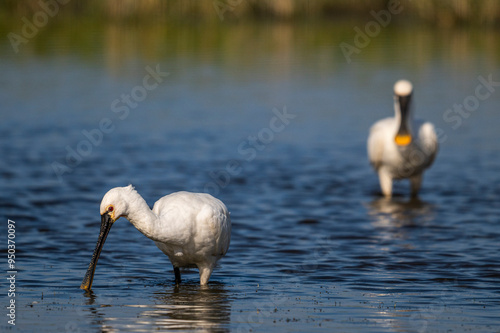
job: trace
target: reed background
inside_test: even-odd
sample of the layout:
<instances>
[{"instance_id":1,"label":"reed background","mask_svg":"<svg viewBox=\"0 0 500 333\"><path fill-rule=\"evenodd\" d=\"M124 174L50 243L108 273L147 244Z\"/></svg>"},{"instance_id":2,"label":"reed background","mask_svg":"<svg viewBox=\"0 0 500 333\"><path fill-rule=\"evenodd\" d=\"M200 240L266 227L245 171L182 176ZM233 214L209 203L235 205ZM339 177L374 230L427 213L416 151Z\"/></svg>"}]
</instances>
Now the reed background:
<instances>
[{"instance_id":1,"label":"reed background","mask_svg":"<svg viewBox=\"0 0 500 333\"><path fill-rule=\"evenodd\" d=\"M118 20L172 20L217 21L221 20L221 12L224 21L264 19L281 20L354 18L370 17L370 10L381 10L387 7L389 0L366 0L362 1L342 0L85 0L63 0L64 4L59 4L60 9L57 15L59 19L78 17L88 17ZM500 0L399 0L405 11L394 20L400 22L417 21L440 26L473 25L498 26L500 21ZM49 3L58 0L2 0L0 4L0 19L5 22L14 18L32 15L41 9L40 5L41 1Z\"/></svg>"}]
</instances>

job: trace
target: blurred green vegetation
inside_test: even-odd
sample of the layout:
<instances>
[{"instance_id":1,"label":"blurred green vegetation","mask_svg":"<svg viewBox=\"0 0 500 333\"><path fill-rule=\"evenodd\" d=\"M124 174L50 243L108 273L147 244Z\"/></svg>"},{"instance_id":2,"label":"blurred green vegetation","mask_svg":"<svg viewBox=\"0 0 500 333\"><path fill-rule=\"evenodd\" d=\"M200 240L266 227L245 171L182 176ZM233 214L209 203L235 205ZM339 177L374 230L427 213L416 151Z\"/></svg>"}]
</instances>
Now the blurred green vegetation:
<instances>
[{"instance_id":1,"label":"blurred green vegetation","mask_svg":"<svg viewBox=\"0 0 500 333\"><path fill-rule=\"evenodd\" d=\"M362 1L342 0L1 0L0 5L0 19L4 22L14 18L26 17L30 18L44 7L53 9L59 19L71 17L92 17L97 19L118 20L184 20L207 21L225 21L261 19L283 20L354 17L359 18L370 18L370 10L378 11L386 9L391 2L397 2L403 9L394 21L405 22L410 19L434 25L444 26L465 25L497 25L500 21L500 0L366 0Z\"/></svg>"},{"instance_id":2,"label":"blurred green vegetation","mask_svg":"<svg viewBox=\"0 0 500 333\"><path fill-rule=\"evenodd\" d=\"M60 20L47 25L34 37L19 46L19 53L15 52L7 37L0 44L0 56L12 56L15 61L30 60L33 56L49 59L60 56L75 56L90 63L101 62L112 73L118 75L124 70L135 70L135 63L158 63L168 59L177 61L175 67L179 73L188 72L193 64L210 67L215 63L229 69L234 73L239 73L241 66L253 66L264 73L273 72L278 77L288 76L297 69L297 64L309 64L317 69L314 73L331 73L333 68L346 66L346 58L339 46L343 42L354 45L355 32L352 21L314 21L300 22L276 21L263 23L249 21L234 25L218 24L179 24L175 22L155 22L148 24L139 24L97 20L90 18L80 18L72 20ZM428 67L431 61L441 61L459 72L474 65L474 59L481 59L481 66L496 68L500 58L500 47L497 30L476 28L464 29L435 29L429 26L411 25L402 29L397 25L390 25L357 54L351 54L354 62L369 64L391 64L404 63L418 72ZM13 32L20 35L22 29L19 25ZM0 34L6 36L10 31L0 29Z\"/></svg>"},{"instance_id":3,"label":"blurred green vegetation","mask_svg":"<svg viewBox=\"0 0 500 333\"><path fill-rule=\"evenodd\" d=\"M250 50L262 50L271 55L272 70L276 70L276 64L287 65L290 55L307 58L319 54L325 61L318 62L318 66L335 66L346 62L345 56L338 46L343 42L355 46L356 26L363 30L366 23L375 19L370 12L387 10L389 2L377 0L355 2L342 0L286 0L294 6L285 13L273 6L282 1L246 0L95 0L82 1L71 0L2 0L0 4L0 34L4 36L0 42L0 55L14 55L18 61L34 55L75 54L90 60L103 59L110 70L117 73L129 63L141 58L148 62L156 62L166 57L182 59L186 55L200 57L199 62L218 61L235 68L258 59ZM484 63L497 64L499 54L498 33L496 29L483 29L484 26L496 27L498 10L490 10L488 19L475 17L469 21L466 15L458 16L455 6L463 0L443 0L425 15L415 14L423 3L438 3L430 0L402 0L400 13L391 17L391 24L384 28L360 54L352 54L353 61L383 62L396 58L409 60L417 68L434 56L429 50L439 50L456 69L466 66L470 60L477 58L476 53L484 53ZM465 1L477 11L488 3L500 4L500 0ZM38 28L27 28L27 21L36 23L36 17L42 10L48 21L44 24L35 24ZM232 4L223 14L223 24L214 4ZM432 20L441 11L439 23ZM41 8L45 4L53 6L48 9ZM412 24L416 22L429 22L429 24ZM395 45L381 49L380 45ZM207 59L208 54L217 59ZM53 10L53 15L45 14Z\"/></svg>"}]
</instances>

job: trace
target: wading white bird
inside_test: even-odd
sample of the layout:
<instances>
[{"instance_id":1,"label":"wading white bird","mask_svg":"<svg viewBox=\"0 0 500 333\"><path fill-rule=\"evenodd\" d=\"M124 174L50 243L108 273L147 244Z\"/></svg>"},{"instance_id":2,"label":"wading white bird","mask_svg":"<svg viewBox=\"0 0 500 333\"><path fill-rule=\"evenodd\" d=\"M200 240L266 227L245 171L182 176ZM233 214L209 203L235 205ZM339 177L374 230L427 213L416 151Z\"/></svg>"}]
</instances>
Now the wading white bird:
<instances>
[{"instance_id":1,"label":"wading white bird","mask_svg":"<svg viewBox=\"0 0 500 333\"><path fill-rule=\"evenodd\" d=\"M86 290L90 290L97 262L107 236L114 222L122 216L126 218L142 233L147 237L153 240L159 249L168 256L174 268L176 285L181 282L179 267L199 267L200 285L206 285L218 260L226 254L230 244L231 224L229 213L225 205L219 200L208 194L201 193L179 192L164 196L156 202L151 210L144 199L137 192L131 184L130 186L113 188L104 195L100 206L101 224L99 237L89 266L80 288Z\"/></svg>"},{"instance_id":2,"label":"wading white bird","mask_svg":"<svg viewBox=\"0 0 500 333\"><path fill-rule=\"evenodd\" d=\"M367 145L369 159L371 164L378 174L382 193L387 197L391 197L393 180L409 178L412 196L417 196L421 185L423 171L433 163L438 149L438 142L436 132L432 123L414 120L410 109L413 89L412 84L406 80L399 80L394 86L394 99L395 117L387 118L378 121L371 127Z\"/></svg>"}]
</instances>

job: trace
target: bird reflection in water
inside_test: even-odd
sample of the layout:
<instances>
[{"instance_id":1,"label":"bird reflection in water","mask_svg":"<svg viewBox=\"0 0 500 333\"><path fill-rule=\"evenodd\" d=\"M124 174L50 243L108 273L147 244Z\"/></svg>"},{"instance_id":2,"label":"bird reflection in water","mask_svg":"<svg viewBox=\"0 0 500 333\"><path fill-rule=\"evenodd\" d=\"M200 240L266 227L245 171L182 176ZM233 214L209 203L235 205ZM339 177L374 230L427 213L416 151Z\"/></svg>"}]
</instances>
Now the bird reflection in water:
<instances>
[{"instance_id":1,"label":"bird reflection in water","mask_svg":"<svg viewBox=\"0 0 500 333\"><path fill-rule=\"evenodd\" d=\"M391 287L383 287L382 292L365 293L364 296L379 299L391 294L390 288L398 289L402 294L409 293L416 293L417 287L413 283L418 280L425 280L424 274L418 279L413 277L413 270L424 270L426 266L421 264L410 268L413 263L429 262L425 253L430 243L422 242L432 230L431 226L436 222L435 216L436 204L423 201L417 198L406 200L400 196L391 198L382 197L367 203L368 213L372 220L378 242L375 248L378 250L377 255L383 263L383 271L385 282L391 282ZM374 308L373 318L377 318L377 324L385 331L403 332L424 331L429 318L423 316L421 310L424 306L420 305L412 306L400 306L398 297L391 297L392 306L381 306ZM431 302L428 309L436 309L428 297L425 301ZM429 316L436 318L436 312L428 311ZM403 280L408 278L408 274L412 276L409 283ZM444 311L439 306L440 311Z\"/></svg>"},{"instance_id":2,"label":"bird reflection in water","mask_svg":"<svg viewBox=\"0 0 500 333\"><path fill-rule=\"evenodd\" d=\"M142 304L122 305L118 306L98 304L100 297L95 295L91 291L86 294L88 298L87 304L97 305L89 308L93 318L94 325L108 331L118 331L132 328L136 331L190 330L205 331L229 332L231 309L231 300L224 285L212 282L207 286L201 286L197 284L185 284L180 287L170 288L150 294ZM130 312L126 309L141 308L141 312L137 314L135 310ZM117 297L114 301L121 299Z\"/></svg>"},{"instance_id":3,"label":"bird reflection in water","mask_svg":"<svg viewBox=\"0 0 500 333\"><path fill-rule=\"evenodd\" d=\"M223 285L219 284L211 283L210 286L187 285L167 291L158 292L153 295L156 304L152 306L141 314L142 319L149 318L153 327L161 329L194 329L204 331L211 331L215 330L223 332L229 331L230 316L231 312L230 300L227 292Z\"/></svg>"},{"instance_id":4,"label":"bird reflection in water","mask_svg":"<svg viewBox=\"0 0 500 333\"><path fill-rule=\"evenodd\" d=\"M416 198L412 198L408 200L404 200L401 198L387 198L383 197L368 203L368 214L374 218L374 225L377 227L414 227L432 220L434 213L434 206L431 204Z\"/></svg>"}]
</instances>

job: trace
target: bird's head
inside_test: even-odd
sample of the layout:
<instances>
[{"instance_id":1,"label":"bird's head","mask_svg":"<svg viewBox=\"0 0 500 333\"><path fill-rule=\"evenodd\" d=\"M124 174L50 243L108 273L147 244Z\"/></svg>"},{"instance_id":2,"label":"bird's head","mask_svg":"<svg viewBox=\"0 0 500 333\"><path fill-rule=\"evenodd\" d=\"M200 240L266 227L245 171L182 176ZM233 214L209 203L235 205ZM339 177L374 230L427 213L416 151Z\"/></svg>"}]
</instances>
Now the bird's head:
<instances>
[{"instance_id":1,"label":"bird's head","mask_svg":"<svg viewBox=\"0 0 500 333\"><path fill-rule=\"evenodd\" d=\"M396 96L409 96L412 94L413 88L412 84L410 81L406 80L400 80L395 83L394 88L394 92Z\"/></svg>"},{"instance_id":2,"label":"bird's head","mask_svg":"<svg viewBox=\"0 0 500 333\"><path fill-rule=\"evenodd\" d=\"M109 190L104 196L101 202L100 208L101 222L100 232L96 246L90 263L80 288L89 291L91 287L95 270L100 254L109 232L114 222L122 216L127 216L128 214L129 201L131 196L133 197L137 195L132 185L125 187L119 187Z\"/></svg>"},{"instance_id":3,"label":"bird's head","mask_svg":"<svg viewBox=\"0 0 500 333\"><path fill-rule=\"evenodd\" d=\"M110 190L105 194L101 202L100 211L101 219L107 219L111 223L113 223L121 217L126 217L128 214L128 201L126 198L130 197L130 193L135 191L132 185L125 187L117 187Z\"/></svg>"},{"instance_id":4,"label":"bird's head","mask_svg":"<svg viewBox=\"0 0 500 333\"><path fill-rule=\"evenodd\" d=\"M413 89L411 82L404 80L400 80L395 83L394 88L394 93L396 117L400 119L400 125L397 133L394 140L398 146L406 146L410 144L412 140L412 134L410 130L409 122L410 118L410 105Z\"/></svg>"}]
</instances>

